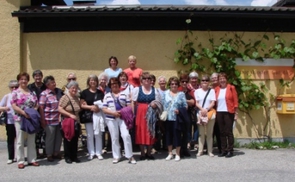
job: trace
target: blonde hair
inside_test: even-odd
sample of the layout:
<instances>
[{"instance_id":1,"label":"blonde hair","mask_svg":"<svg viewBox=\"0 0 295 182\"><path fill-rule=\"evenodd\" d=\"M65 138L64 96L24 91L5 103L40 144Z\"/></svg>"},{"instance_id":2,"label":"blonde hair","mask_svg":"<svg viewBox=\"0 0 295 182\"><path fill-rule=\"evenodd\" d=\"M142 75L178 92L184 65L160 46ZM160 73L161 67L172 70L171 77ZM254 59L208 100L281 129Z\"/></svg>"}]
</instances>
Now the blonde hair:
<instances>
[{"instance_id":1,"label":"blonde hair","mask_svg":"<svg viewBox=\"0 0 295 182\"><path fill-rule=\"evenodd\" d=\"M128 58L128 62L130 60L135 60L136 61L137 60L135 56L134 55L130 55Z\"/></svg>"}]
</instances>

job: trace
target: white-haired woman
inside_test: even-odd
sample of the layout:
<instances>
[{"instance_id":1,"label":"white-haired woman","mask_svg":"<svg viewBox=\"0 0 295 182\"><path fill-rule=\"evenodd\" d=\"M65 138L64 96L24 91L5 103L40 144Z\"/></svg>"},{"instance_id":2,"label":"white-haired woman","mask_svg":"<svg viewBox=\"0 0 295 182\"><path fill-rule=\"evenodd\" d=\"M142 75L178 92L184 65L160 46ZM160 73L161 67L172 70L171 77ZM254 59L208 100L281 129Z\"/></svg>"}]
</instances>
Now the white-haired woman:
<instances>
[{"instance_id":1,"label":"white-haired woman","mask_svg":"<svg viewBox=\"0 0 295 182\"><path fill-rule=\"evenodd\" d=\"M2 112L6 112L7 114L7 122L5 126L6 127L7 141L8 155L8 159L7 164L12 164L15 159L15 145L16 133L14 123L13 115L14 111L11 105L12 91L17 89L19 85L17 81L18 80L11 80L8 85L9 89L10 89L10 93L6 94L2 99L0 105L0 111Z\"/></svg>"},{"instance_id":2,"label":"white-haired woman","mask_svg":"<svg viewBox=\"0 0 295 182\"><path fill-rule=\"evenodd\" d=\"M98 106L94 104L94 102L100 100L102 101L104 97L104 93L100 90L97 89L98 85L98 77L95 75L90 75L87 79L87 86L88 88L82 91L80 99L81 107L85 112L89 112L94 113L99 113L100 111L99 107ZM102 160L103 158L101 154L102 152L102 133L101 131L95 132L93 121L93 118L84 122L82 118L80 118L82 123L85 123L85 125L87 136L87 147L89 155L88 160L92 160L95 155L98 159Z\"/></svg>"},{"instance_id":3,"label":"white-haired woman","mask_svg":"<svg viewBox=\"0 0 295 182\"><path fill-rule=\"evenodd\" d=\"M64 134L63 136L64 140L63 139L64 147L64 156L66 163L71 164L73 160L74 162L79 163L80 161L77 156L78 148L78 138L80 134L80 126L79 113L81 109L80 105L80 101L77 95L78 90L79 86L77 82L76 81L72 81L67 84L68 93L61 97L59 104L58 110L64 119L62 122L62 127ZM74 126L74 130L73 132L73 128L70 126Z\"/></svg>"}]
</instances>

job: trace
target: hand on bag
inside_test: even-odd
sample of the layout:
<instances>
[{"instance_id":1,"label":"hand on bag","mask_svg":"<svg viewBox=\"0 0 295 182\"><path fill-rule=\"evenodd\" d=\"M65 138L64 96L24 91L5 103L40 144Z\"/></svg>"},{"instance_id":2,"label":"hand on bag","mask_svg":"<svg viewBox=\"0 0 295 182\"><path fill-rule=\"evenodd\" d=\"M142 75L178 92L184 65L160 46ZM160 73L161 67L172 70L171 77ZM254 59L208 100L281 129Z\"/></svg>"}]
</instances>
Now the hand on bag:
<instances>
[{"instance_id":1,"label":"hand on bag","mask_svg":"<svg viewBox=\"0 0 295 182\"><path fill-rule=\"evenodd\" d=\"M114 113L114 117L117 118L119 118L121 116L120 111L115 111Z\"/></svg>"},{"instance_id":2,"label":"hand on bag","mask_svg":"<svg viewBox=\"0 0 295 182\"><path fill-rule=\"evenodd\" d=\"M71 114L70 117L71 118L75 120L77 120L77 119L76 115Z\"/></svg>"},{"instance_id":3,"label":"hand on bag","mask_svg":"<svg viewBox=\"0 0 295 182\"><path fill-rule=\"evenodd\" d=\"M174 114L179 114L179 110L176 109L174 112L176 113Z\"/></svg>"}]
</instances>

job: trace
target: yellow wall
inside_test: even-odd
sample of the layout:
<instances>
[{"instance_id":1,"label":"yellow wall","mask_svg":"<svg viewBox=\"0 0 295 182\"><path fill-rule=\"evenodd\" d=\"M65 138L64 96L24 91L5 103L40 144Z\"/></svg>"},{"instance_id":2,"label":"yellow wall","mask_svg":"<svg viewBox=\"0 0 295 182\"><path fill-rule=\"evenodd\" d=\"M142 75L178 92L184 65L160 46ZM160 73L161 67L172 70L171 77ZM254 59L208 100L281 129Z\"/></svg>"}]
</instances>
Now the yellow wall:
<instances>
[{"instance_id":1,"label":"yellow wall","mask_svg":"<svg viewBox=\"0 0 295 182\"><path fill-rule=\"evenodd\" d=\"M11 12L19 9L19 7L25 5L29 5L30 0L0 0L0 33L1 31L0 38L0 60L1 66L0 77L1 81L0 98L2 98L5 94L9 92L8 86L8 82L12 79L16 79L16 74L20 71L21 53L21 43L22 37L20 31L20 25L18 19L11 17ZM4 131L4 127L0 126L0 139L4 139L6 136Z\"/></svg>"},{"instance_id":2,"label":"yellow wall","mask_svg":"<svg viewBox=\"0 0 295 182\"><path fill-rule=\"evenodd\" d=\"M4 84L0 92L1 98L8 90L6 86L9 80L14 79L20 70L28 71L31 74L34 69L41 69L45 75L53 75L56 79L58 86L61 87L65 82L66 75L70 72L76 72L80 86L83 90L86 85L86 79L89 74L99 74L104 69L108 67L108 58L115 55L119 60L119 67L124 68L128 66L127 61L127 57L132 54L136 56L138 60L137 66L151 72L157 76L163 75L169 77L176 74L177 70L184 69L181 65L173 62L174 53L178 47L175 43L178 38L183 37L184 31L121 31L77 32L39 33L19 33L19 24L16 18L12 18L10 13L14 10L18 9L19 3L11 3L16 1L0 1L1 16L0 21L1 25L0 29L2 33L0 38L1 42L0 53L0 58L3 68L0 75ZM243 112L239 114L239 120L235 130L235 136L238 138L257 138L256 131L263 134L268 134L264 130L265 119L263 110L257 110L250 113L254 119L252 122ZM270 136L274 138L291 137L295 137L295 124L293 115L285 116L278 116L272 108L271 110ZM198 36L198 40L205 46L208 41L209 36L208 32L198 32L193 33ZM268 84L271 92L276 95L277 91L276 87L277 81L270 81ZM252 38L258 38L261 33L245 33L245 39ZM215 32L210 34L217 39L220 35L224 35L225 32ZM287 40L291 39L295 34L287 33L282 36ZM20 68L19 64L24 65ZM1 138L5 137L2 134Z\"/></svg>"}]
</instances>

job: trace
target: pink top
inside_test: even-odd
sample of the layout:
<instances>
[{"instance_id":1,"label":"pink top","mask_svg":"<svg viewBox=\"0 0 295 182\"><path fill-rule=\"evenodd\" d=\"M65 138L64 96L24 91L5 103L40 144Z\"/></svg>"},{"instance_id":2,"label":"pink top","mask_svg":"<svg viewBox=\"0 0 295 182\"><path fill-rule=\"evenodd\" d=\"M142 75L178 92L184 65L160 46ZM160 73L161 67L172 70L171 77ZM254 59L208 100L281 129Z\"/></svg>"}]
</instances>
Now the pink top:
<instances>
[{"instance_id":1,"label":"pink top","mask_svg":"<svg viewBox=\"0 0 295 182\"><path fill-rule=\"evenodd\" d=\"M129 68L128 68L123 71L127 74L128 78L128 82L135 87L139 87L140 85L140 77L143 71L141 68L136 68L133 70L132 70Z\"/></svg>"}]
</instances>

